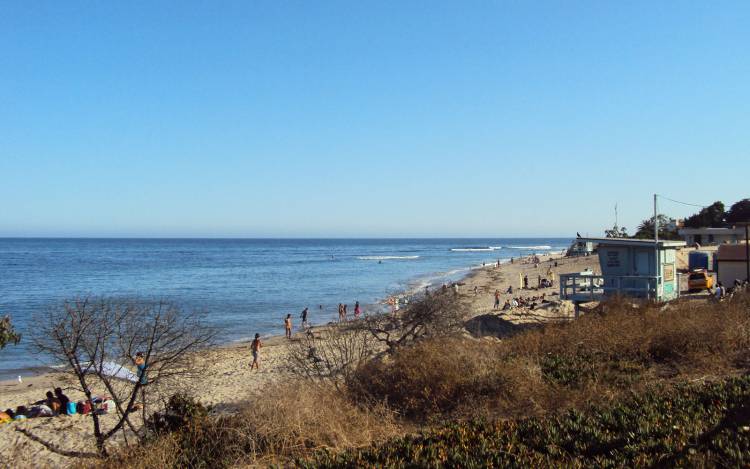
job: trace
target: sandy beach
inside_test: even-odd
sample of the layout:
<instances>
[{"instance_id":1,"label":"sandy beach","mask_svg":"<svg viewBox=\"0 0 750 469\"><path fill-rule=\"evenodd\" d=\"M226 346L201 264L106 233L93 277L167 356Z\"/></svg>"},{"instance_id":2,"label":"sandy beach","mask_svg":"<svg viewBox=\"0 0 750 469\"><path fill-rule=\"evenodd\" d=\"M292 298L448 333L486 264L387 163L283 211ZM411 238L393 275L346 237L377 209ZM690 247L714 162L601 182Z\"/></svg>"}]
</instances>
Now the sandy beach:
<instances>
[{"instance_id":1,"label":"sandy beach","mask_svg":"<svg viewBox=\"0 0 750 469\"><path fill-rule=\"evenodd\" d=\"M539 265L516 259L513 264L490 265L473 271L459 283L458 293L470 312L469 328L474 337L493 337L497 340L513 330L513 325L571 317L572 305L562 305L556 301L558 289L557 280L561 273L578 272L588 268L598 273L598 257L562 258L558 255L539 256ZM287 347L290 341L280 336L265 338L260 371L250 370L251 355L248 341L210 349L195 358L197 366L202 370L200 378L180 385L180 390L188 392L220 412L231 412L234 405L252 398L255 392L276 381L293 378L286 368ZM90 451L95 447L89 416L74 415L49 418L40 418L0 425L0 452L3 456L1 467L66 467L75 460L53 452L18 430L22 429L66 451ZM0 409L13 408L43 399L46 391L60 386L73 401L84 397L69 374L54 372L26 379L21 383L14 381L0 382ZM531 311L527 308L518 308L508 311L494 310L495 290L500 291L500 306L513 296L527 298L544 294L546 299L551 301ZM554 274L555 282L553 287L536 289L538 276L546 279L548 270ZM528 274L530 290L519 290L520 277ZM105 428L113 426L115 415L108 415L103 418ZM121 432L118 441L123 441L129 436ZM513 285L514 294L505 293Z\"/></svg>"}]
</instances>

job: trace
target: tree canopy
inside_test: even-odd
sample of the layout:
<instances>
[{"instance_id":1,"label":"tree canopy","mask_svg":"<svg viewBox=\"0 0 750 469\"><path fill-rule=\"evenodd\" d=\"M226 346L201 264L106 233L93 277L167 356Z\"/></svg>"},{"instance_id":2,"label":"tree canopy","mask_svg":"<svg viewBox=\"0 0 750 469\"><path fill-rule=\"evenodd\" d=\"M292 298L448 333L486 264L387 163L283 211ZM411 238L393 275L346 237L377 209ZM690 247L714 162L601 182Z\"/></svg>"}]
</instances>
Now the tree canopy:
<instances>
[{"instance_id":1,"label":"tree canopy","mask_svg":"<svg viewBox=\"0 0 750 469\"><path fill-rule=\"evenodd\" d=\"M666 228L671 221L665 214L658 214L659 228L659 238L668 240L673 239L680 239L677 231ZM633 237L639 239L654 239L654 217L642 221Z\"/></svg>"},{"instance_id":2,"label":"tree canopy","mask_svg":"<svg viewBox=\"0 0 750 469\"><path fill-rule=\"evenodd\" d=\"M745 198L733 204L730 208L726 215L726 219L728 223L733 223L750 221L750 198Z\"/></svg>"},{"instance_id":3,"label":"tree canopy","mask_svg":"<svg viewBox=\"0 0 750 469\"><path fill-rule=\"evenodd\" d=\"M17 344L20 340L21 336L17 333L13 327L9 316L6 316L0 320L0 349L4 348L8 343Z\"/></svg>"},{"instance_id":4,"label":"tree canopy","mask_svg":"<svg viewBox=\"0 0 750 469\"><path fill-rule=\"evenodd\" d=\"M726 222L725 220L727 215L724 204L720 201L716 201L712 205L703 208L697 213L685 219L684 223L686 227L695 228L712 227L716 228L725 226Z\"/></svg>"}]
</instances>

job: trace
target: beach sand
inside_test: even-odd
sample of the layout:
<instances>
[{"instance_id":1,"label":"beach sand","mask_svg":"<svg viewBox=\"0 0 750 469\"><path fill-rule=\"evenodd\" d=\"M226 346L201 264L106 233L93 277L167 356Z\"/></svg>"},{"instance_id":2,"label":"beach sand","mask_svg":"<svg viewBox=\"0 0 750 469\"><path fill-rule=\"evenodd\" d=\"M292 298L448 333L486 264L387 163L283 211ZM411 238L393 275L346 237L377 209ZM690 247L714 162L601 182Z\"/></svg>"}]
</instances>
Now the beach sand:
<instances>
[{"instance_id":1,"label":"beach sand","mask_svg":"<svg viewBox=\"0 0 750 469\"><path fill-rule=\"evenodd\" d=\"M510 297L530 297L545 294L547 299L556 300L557 282L561 273L579 272L587 268L599 273L598 257L564 258L556 255L558 266L554 268L552 256L539 256L541 263L537 266L517 260L512 264L490 265L473 271L461 282L458 293L470 312L467 337L476 337L482 340L497 340L522 328L524 324L571 318L572 305L553 304L532 311L522 308L510 311L493 310L495 290L500 290L500 306ZM219 412L231 412L235 405L252 398L254 394L275 381L293 378L285 365L289 340L279 336L263 339L260 371L250 370L251 355L249 342L237 343L207 350L195 358L196 364L201 370L200 378L180 384L179 390L189 392L204 404L212 406ZM0 467L65 467L74 462L73 458L57 454L17 430L23 429L66 451L92 451L95 447L90 416L75 415L50 418L40 418L0 425ZM84 399L71 376L57 371L24 380L22 384L15 381L0 382L0 409L13 408L43 399L46 391L60 386L72 400ZM519 290L519 275L528 274L530 286L536 287L538 274L545 278L549 268L555 274L555 284L552 288ZM104 415L103 420L104 429L111 428L116 420L116 415ZM132 435L120 432L115 442L122 443L126 437L132 442ZM515 290L513 296L505 293L511 284Z\"/></svg>"}]
</instances>

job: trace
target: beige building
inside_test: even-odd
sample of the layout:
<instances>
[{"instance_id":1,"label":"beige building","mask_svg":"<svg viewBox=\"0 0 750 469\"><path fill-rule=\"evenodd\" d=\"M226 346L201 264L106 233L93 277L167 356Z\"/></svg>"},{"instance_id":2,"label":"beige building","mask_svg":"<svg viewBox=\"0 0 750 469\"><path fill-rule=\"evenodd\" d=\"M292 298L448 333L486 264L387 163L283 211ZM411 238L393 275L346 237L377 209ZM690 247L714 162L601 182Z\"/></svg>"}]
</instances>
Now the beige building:
<instances>
[{"instance_id":1,"label":"beige building","mask_svg":"<svg viewBox=\"0 0 750 469\"><path fill-rule=\"evenodd\" d=\"M748 278L748 269L747 244L743 243L741 244L726 244L719 246L717 254L717 267L718 281L728 287L732 285L736 279L742 281Z\"/></svg>"}]
</instances>

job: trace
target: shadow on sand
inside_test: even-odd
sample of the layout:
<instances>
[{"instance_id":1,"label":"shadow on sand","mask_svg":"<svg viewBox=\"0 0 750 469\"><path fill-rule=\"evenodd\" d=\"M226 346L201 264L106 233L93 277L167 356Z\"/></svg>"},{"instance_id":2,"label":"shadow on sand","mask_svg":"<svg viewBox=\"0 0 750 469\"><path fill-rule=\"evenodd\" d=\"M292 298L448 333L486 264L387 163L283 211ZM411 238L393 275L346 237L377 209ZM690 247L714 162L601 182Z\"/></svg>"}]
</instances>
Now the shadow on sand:
<instances>
[{"instance_id":1,"label":"shadow on sand","mask_svg":"<svg viewBox=\"0 0 750 469\"><path fill-rule=\"evenodd\" d=\"M465 322L465 329L475 338L489 337L506 338L523 331L539 327L539 324L527 323L519 324L515 324L494 314L483 314L475 317Z\"/></svg>"}]
</instances>

